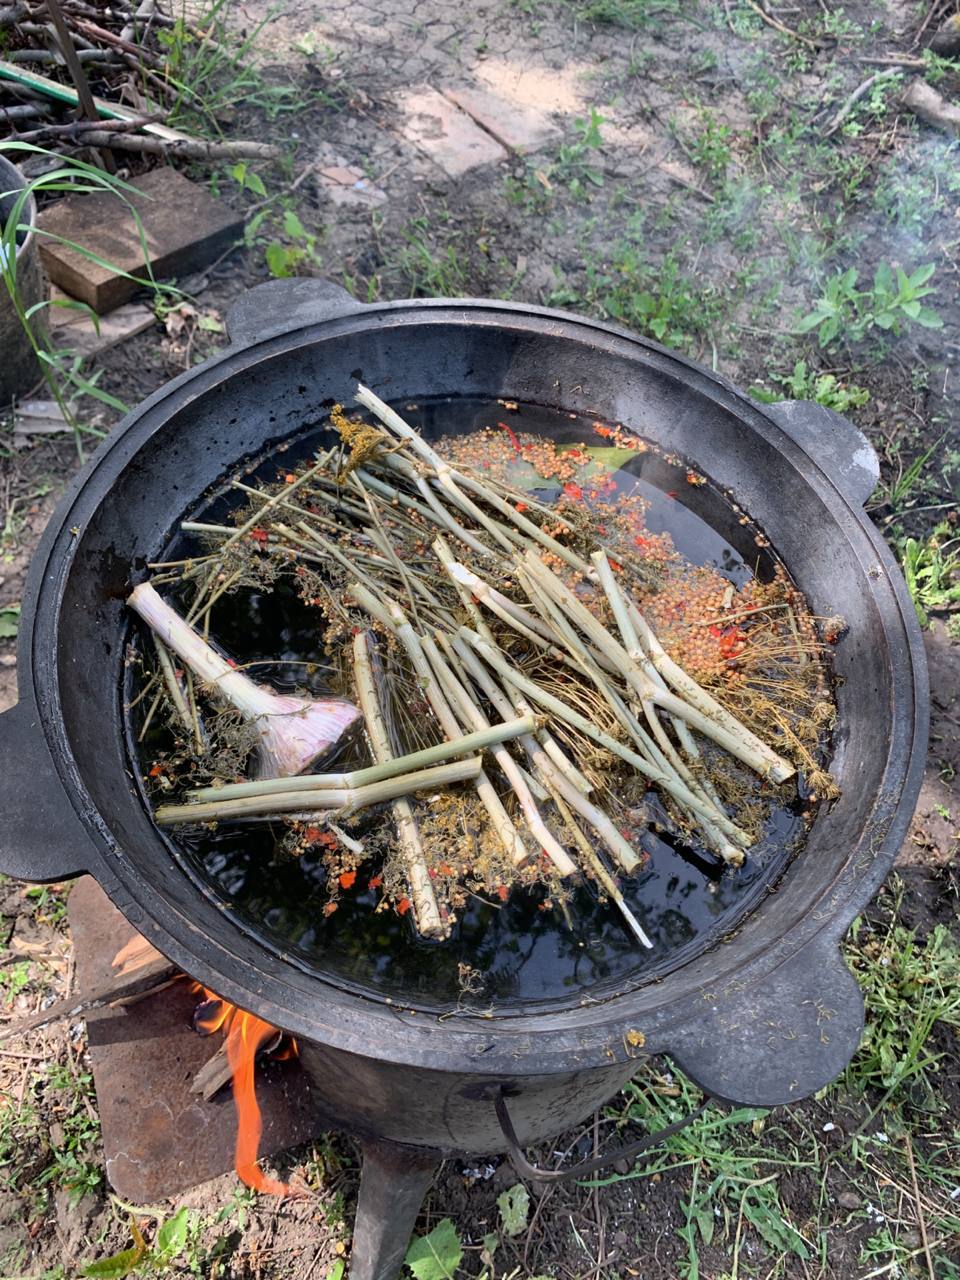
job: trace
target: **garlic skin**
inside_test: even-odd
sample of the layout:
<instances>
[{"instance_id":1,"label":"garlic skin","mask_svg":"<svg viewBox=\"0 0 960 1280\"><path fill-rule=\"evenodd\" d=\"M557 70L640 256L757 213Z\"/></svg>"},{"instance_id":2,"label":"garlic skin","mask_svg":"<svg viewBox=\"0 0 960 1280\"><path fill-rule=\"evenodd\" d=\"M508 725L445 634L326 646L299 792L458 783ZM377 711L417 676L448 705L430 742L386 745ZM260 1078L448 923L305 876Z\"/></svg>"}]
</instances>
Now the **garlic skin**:
<instances>
[{"instance_id":1,"label":"garlic skin","mask_svg":"<svg viewBox=\"0 0 960 1280\"><path fill-rule=\"evenodd\" d=\"M251 680L244 672L237 670L168 605L148 582L134 588L126 603L147 623L161 641L187 665L203 685L213 689L220 698L236 708L246 720L256 725L259 731L256 776L260 778L286 777L300 774L317 759L327 754L361 715L360 709L342 698L316 699L280 694Z\"/></svg>"}]
</instances>

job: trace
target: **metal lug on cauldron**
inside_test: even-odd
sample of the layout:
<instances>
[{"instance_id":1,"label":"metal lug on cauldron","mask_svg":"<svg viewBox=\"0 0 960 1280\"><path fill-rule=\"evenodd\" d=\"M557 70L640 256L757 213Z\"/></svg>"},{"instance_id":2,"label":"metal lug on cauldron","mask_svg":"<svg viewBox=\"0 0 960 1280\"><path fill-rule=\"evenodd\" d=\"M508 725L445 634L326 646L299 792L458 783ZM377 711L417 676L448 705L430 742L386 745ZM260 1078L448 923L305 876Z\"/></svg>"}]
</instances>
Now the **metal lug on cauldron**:
<instances>
[{"instance_id":1,"label":"metal lug on cauldron","mask_svg":"<svg viewBox=\"0 0 960 1280\"><path fill-rule=\"evenodd\" d=\"M406 1147L390 1142L363 1140L360 1145L362 1154L361 1181L351 1249L350 1280L394 1280L399 1274L422 1202L442 1159L441 1152L426 1148Z\"/></svg>"}]
</instances>

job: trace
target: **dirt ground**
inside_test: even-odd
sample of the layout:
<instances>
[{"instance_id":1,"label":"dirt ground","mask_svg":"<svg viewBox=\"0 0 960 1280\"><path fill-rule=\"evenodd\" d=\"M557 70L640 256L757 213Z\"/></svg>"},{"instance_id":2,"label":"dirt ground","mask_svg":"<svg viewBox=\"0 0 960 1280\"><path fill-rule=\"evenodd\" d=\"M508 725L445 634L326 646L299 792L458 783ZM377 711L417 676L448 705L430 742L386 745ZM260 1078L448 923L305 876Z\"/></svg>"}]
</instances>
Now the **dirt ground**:
<instances>
[{"instance_id":1,"label":"dirt ground","mask_svg":"<svg viewBox=\"0 0 960 1280\"><path fill-rule=\"evenodd\" d=\"M933 716L927 777L896 875L848 941L848 957L867 991L869 1039L843 1079L815 1099L772 1114L712 1112L664 1151L602 1186L530 1187L530 1204L511 1225L497 1201L518 1182L505 1162L448 1162L426 1200L418 1233L452 1218L463 1252L456 1275L564 1280L787 1278L960 1277L960 982L957 855L960 844L960 645L945 595L960 495L960 279L960 152L956 143L900 107L904 84L922 75L948 98L960 92L960 62L920 62L929 2L809 0L763 6L748 0L479 0L465 11L438 0L310 0L272 18L255 39L262 88L225 110L226 128L284 142L288 163L260 170L265 196L219 169L189 171L249 215L248 244L189 284L194 304L99 358L100 386L131 405L226 341L218 326L242 290L269 277L270 245L284 245L292 271L337 279L363 300L426 294L494 296L567 307L614 319L685 351L740 385L807 398L863 389L845 408L881 455L882 479L868 509L902 559L919 552ZM9 1040L0 1046L0 1275L56 1279L132 1246L130 1209L108 1196L81 1021ZM351 1144L335 1135L276 1161L308 1194L279 1202L248 1194L230 1174L135 1215L152 1249L138 1264L161 1274L340 1280L359 1169ZM559 132L544 148L450 178L405 138L396 94L415 85L482 88L545 114ZM74 973L64 907L69 885L33 890L9 881L1 886L0 1021L12 1022L66 993ZM31 553L77 460L72 440L48 438L14 449L9 426L0 429L0 612L19 601ZM930 262L937 329L908 322L860 332L850 303L835 341L823 346L799 325L843 269L855 266L864 292L882 263L911 273ZM617 1140L615 1117L655 1128L696 1105L696 1091L665 1062L650 1063L607 1113L538 1154L544 1162L587 1155ZM328 165L356 165L385 197L338 204L318 171ZM14 642L0 638L0 709L16 701ZM157 1227L185 1207L183 1247L158 1253ZM253 29L261 6L233 5L231 30ZM107 430L115 414L85 401L83 420ZM911 1040L928 1006L938 1014ZM957 8L934 4L937 23ZM295 210L303 234L282 220Z\"/></svg>"}]
</instances>

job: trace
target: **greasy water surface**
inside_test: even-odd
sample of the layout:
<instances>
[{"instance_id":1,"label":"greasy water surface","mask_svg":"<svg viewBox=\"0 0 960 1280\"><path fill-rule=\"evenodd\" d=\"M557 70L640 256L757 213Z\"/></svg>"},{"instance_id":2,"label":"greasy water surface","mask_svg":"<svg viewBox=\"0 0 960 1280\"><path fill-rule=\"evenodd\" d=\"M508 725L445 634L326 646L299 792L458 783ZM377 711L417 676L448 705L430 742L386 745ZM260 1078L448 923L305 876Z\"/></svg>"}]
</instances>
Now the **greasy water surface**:
<instances>
[{"instance_id":1,"label":"greasy water surface","mask_svg":"<svg viewBox=\"0 0 960 1280\"><path fill-rule=\"evenodd\" d=\"M731 931L777 877L803 833L798 806L773 809L764 835L738 871L723 867L704 849L671 845L650 829L642 841L649 860L634 877L620 877L624 896L654 944L647 952L627 933L617 910L599 903L586 885L576 890L569 905L572 930L556 910L540 910L543 891L515 890L506 904L470 897L448 942L418 940L408 920L391 911L373 912L379 894L366 883L380 869L373 862L361 867L354 890L341 896L335 914L324 917L326 869L319 855L308 852L295 861L275 855L283 823L221 823L215 833L187 828L167 837L174 856L199 887L244 929L298 965L372 996L429 1009L491 1010L501 1015L572 999L603 999L676 968ZM614 475L621 492L637 491L650 503L645 523L652 533L669 532L678 551L692 563L712 566L739 587L754 574L768 581L774 564L770 551L757 552L754 526L741 524L742 515L714 486L685 484L687 461L670 462L654 450L636 454ZM289 590L237 593L230 606L215 610L211 639L240 662L262 661L250 674L279 689L308 688L319 695L326 692L324 658L313 613ZM505 415L501 406L460 399L397 407L429 437L458 434L494 424ZM514 431L542 435L561 443L606 444L592 429L594 419L523 405L508 417ZM304 433L294 445L250 463L250 475L269 482L332 439L320 425ZM237 504L235 493L223 489L202 501L188 518L218 522ZM137 748L135 714L130 717L130 745L143 775L167 731L155 731ZM189 536L177 534L166 551L171 560L197 551ZM464 993L460 966L466 965L478 976ZM306 676L304 663L317 663L316 672Z\"/></svg>"}]
</instances>

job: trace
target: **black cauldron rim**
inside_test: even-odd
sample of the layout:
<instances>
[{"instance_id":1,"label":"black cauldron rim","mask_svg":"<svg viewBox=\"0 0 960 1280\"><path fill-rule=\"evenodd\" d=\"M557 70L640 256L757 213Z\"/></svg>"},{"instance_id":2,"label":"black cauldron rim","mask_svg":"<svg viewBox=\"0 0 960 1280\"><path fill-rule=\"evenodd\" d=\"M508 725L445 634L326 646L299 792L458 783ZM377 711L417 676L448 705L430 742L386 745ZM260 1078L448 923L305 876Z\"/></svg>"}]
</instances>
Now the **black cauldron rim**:
<instances>
[{"instance_id":1,"label":"black cauldron rim","mask_svg":"<svg viewBox=\"0 0 960 1280\"><path fill-rule=\"evenodd\" d=\"M1 868L24 879L55 880L90 870L130 921L177 964L236 1003L293 1032L354 1053L425 1067L527 1075L610 1065L647 1052L669 1052L701 1083L719 1095L764 1104L807 1095L841 1070L859 1040L863 1000L840 958L837 943L889 870L906 830L922 777L926 738L925 662L915 614L895 561L861 509L877 475L871 448L851 424L826 410L800 403L760 407L720 376L627 330L551 309L487 300L415 300L363 306L321 281L287 281L268 284L242 298L229 319L230 347L161 388L124 419L68 489L36 552L25 595L19 647L22 699L0 722L0 744L16 744L16 759L0 792L5 813ZM586 341L624 347L727 407L749 428L772 439L800 476L830 504L847 536L859 542L864 571L871 574L894 662L892 732L884 782L860 845L804 915L773 934L746 928L707 954L717 976L688 978L705 961L702 955L661 981L601 1004L578 1005L550 1015L524 1014L493 1020L462 1015L443 1023L343 991L265 955L253 968L231 950L232 938L217 940L182 905L156 896L108 831L84 785L64 729L56 675L63 592L82 533L119 474L172 413L228 384L235 372L317 339L332 339L359 325L381 328L419 323L538 327L551 334L577 333ZM756 1064L769 1050L770 1011L789 1041L798 1034L810 1059L778 1065L766 1085ZM737 1085L718 1059L740 1051L744 1079ZM810 1019L836 1027L812 1037ZM816 460L797 440L816 443Z\"/></svg>"}]
</instances>

